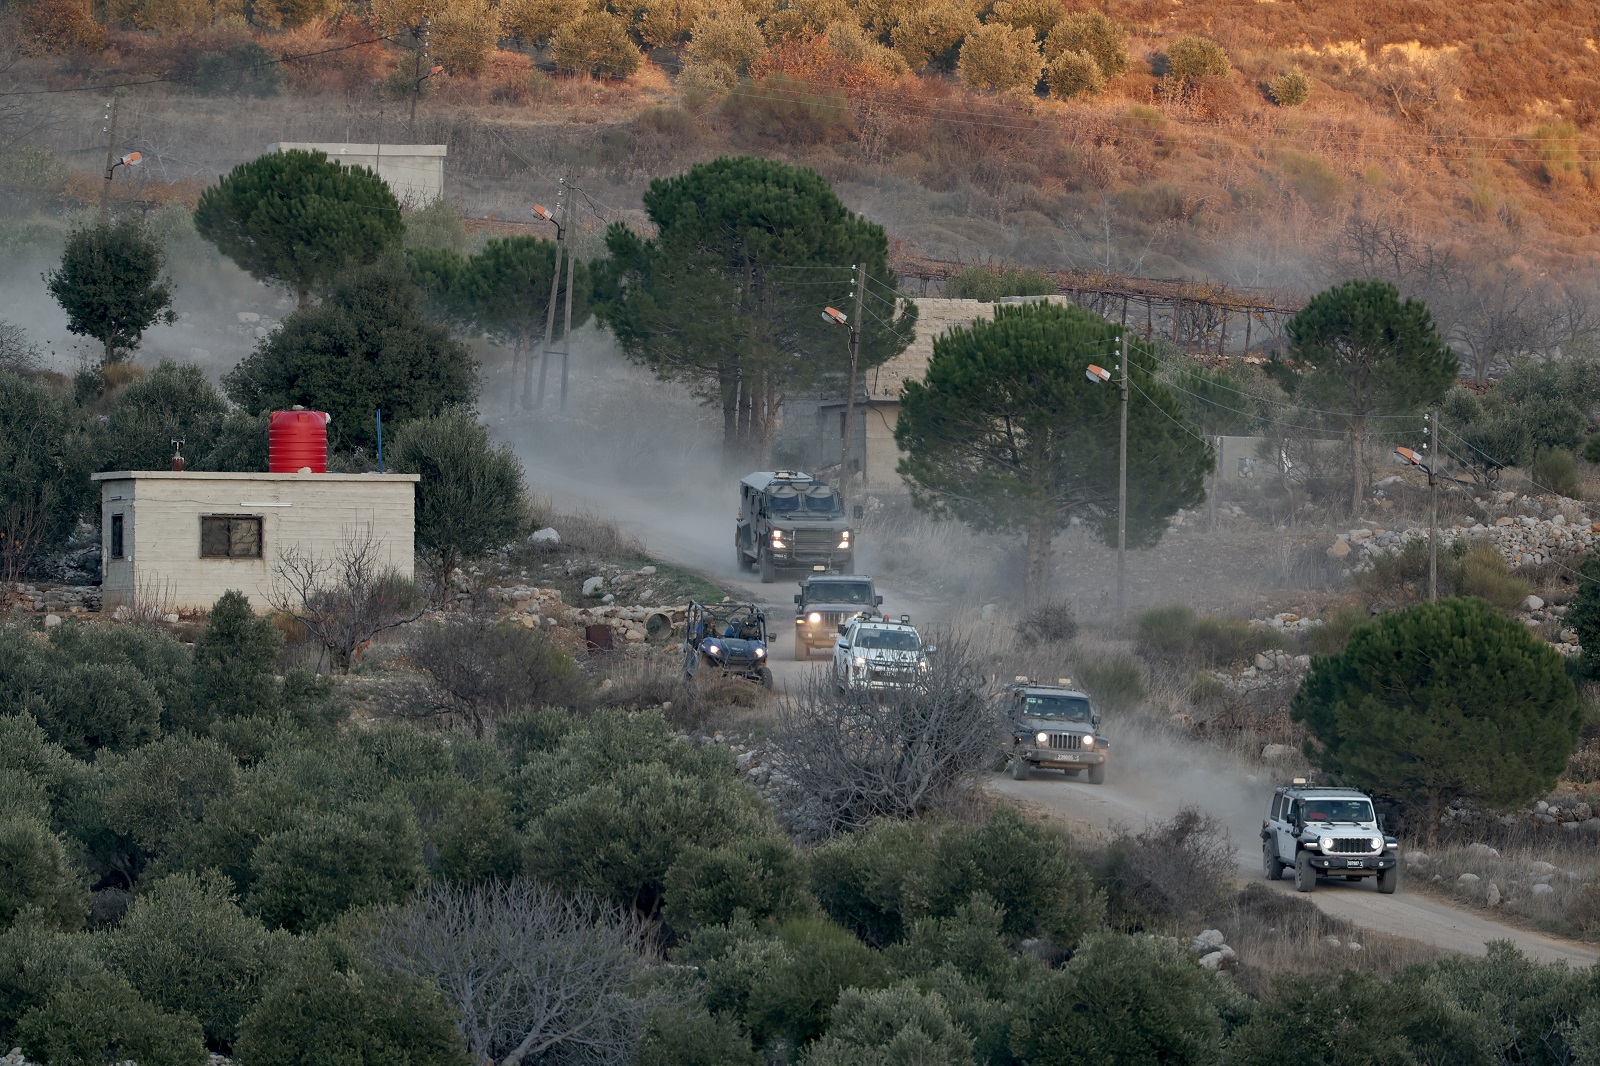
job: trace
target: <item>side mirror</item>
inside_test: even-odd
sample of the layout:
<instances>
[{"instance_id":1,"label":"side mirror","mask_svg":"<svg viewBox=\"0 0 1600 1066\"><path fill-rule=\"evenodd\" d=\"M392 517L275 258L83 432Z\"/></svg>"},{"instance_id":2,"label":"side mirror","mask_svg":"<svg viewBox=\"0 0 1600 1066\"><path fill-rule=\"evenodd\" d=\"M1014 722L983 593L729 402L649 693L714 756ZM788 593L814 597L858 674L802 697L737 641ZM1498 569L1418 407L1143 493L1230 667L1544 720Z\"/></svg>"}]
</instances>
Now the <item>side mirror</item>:
<instances>
[{"instance_id":1,"label":"side mirror","mask_svg":"<svg viewBox=\"0 0 1600 1066\"><path fill-rule=\"evenodd\" d=\"M803 599L801 594L796 593L793 598L793 602L797 604L801 604Z\"/></svg>"},{"instance_id":2,"label":"side mirror","mask_svg":"<svg viewBox=\"0 0 1600 1066\"><path fill-rule=\"evenodd\" d=\"M884 601L884 597L881 595L876 595L874 598L875 605L881 606Z\"/></svg>"},{"instance_id":3,"label":"side mirror","mask_svg":"<svg viewBox=\"0 0 1600 1066\"><path fill-rule=\"evenodd\" d=\"M846 631L846 627L844 624L840 624L837 628L839 635L841 636L845 635Z\"/></svg>"},{"instance_id":4,"label":"side mirror","mask_svg":"<svg viewBox=\"0 0 1600 1066\"><path fill-rule=\"evenodd\" d=\"M1097 713L1091 715L1091 725L1098 727L1102 721L1102 716Z\"/></svg>"},{"instance_id":5,"label":"side mirror","mask_svg":"<svg viewBox=\"0 0 1600 1066\"><path fill-rule=\"evenodd\" d=\"M853 508L852 513L854 519L859 520L864 519L864 506L860 504L856 504Z\"/></svg>"}]
</instances>

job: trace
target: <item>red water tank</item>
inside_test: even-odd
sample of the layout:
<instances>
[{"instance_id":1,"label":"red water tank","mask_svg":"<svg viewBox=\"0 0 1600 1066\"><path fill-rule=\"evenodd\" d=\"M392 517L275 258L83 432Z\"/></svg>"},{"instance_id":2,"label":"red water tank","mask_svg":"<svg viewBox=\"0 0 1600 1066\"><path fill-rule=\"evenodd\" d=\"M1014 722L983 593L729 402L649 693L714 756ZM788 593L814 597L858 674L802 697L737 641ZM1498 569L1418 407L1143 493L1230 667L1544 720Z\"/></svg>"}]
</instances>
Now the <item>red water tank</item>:
<instances>
[{"instance_id":1,"label":"red water tank","mask_svg":"<svg viewBox=\"0 0 1600 1066\"><path fill-rule=\"evenodd\" d=\"M325 412L313 411L297 406L290 410L272 412L270 416L269 435L269 471L276 473L294 473L306 469L314 473L325 473L327 469L327 425L331 417Z\"/></svg>"}]
</instances>

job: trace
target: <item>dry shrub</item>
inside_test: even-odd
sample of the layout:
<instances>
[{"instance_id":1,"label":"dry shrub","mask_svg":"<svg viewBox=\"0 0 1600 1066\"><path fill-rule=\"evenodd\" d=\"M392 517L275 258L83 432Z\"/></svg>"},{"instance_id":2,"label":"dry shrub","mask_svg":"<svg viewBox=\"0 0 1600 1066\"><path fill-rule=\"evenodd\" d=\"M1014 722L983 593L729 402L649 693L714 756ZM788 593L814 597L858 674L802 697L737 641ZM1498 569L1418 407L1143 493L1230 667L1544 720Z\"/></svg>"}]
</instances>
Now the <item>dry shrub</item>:
<instances>
[{"instance_id":1,"label":"dry shrub","mask_svg":"<svg viewBox=\"0 0 1600 1066\"><path fill-rule=\"evenodd\" d=\"M291 60L281 64L286 81L292 89L309 94L335 96L355 92L365 93L386 75L394 63L380 44L357 44L371 39L372 33L355 18L345 17L335 21L315 20L272 37L266 43L279 56L322 54L302 60Z\"/></svg>"},{"instance_id":2,"label":"dry shrub","mask_svg":"<svg viewBox=\"0 0 1600 1066\"><path fill-rule=\"evenodd\" d=\"M1282 973L1338 974L1350 969L1385 977L1413 965L1434 963L1447 953L1415 940L1358 929L1353 923L1320 910L1311 900L1275 891L1260 883L1251 883L1211 915L1210 924L1224 933L1227 943L1238 955L1241 967L1235 978L1242 990L1258 998L1271 992L1273 978Z\"/></svg>"},{"instance_id":3,"label":"dry shrub","mask_svg":"<svg viewBox=\"0 0 1600 1066\"><path fill-rule=\"evenodd\" d=\"M1272 101L1282 107L1299 107L1308 101L1314 84L1309 76L1296 67L1267 81L1267 92Z\"/></svg>"},{"instance_id":4,"label":"dry shrub","mask_svg":"<svg viewBox=\"0 0 1600 1066\"><path fill-rule=\"evenodd\" d=\"M1575 751L1562 775L1562 780L1574 785L1592 785L1600 783L1600 743L1591 741Z\"/></svg>"},{"instance_id":5,"label":"dry shrub","mask_svg":"<svg viewBox=\"0 0 1600 1066\"><path fill-rule=\"evenodd\" d=\"M87 3L82 0L40 0L22 8L19 25L22 48L26 54L37 56L103 52L107 44L106 30L94 19Z\"/></svg>"},{"instance_id":6,"label":"dry shrub","mask_svg":"<svg viewBox=\"0 0 1600 1066\"><path fill-rule=\"evenodd\" d=\"M659 710L675 729L698 731L723 722L737 712L756 707L762 701L763 691L759 685L741 678L723 677L712 671L703 671L694 679L685 678L679 655L673 653L664 655L612 655L601 662L598 670L603 684L596 697L599 707L632 710Z\"/></svg>"},{"instance_id":7,"label":"dry shrub","mask_svg":"<svg viewBox=\"0 0 1600 1066\"><path fill-rule=\"evenodd\" d=\"M1185 806L1169 820L1153 822L1137 835L1121 829L1101 857L1100 878L1107 892L1108 922L1129 931L1164 928L1207 914L1225 898L1234 870L1234 845L1226 827L1218 819L1192 806Z\"/></svg>"},{"instance_id":8,"label":"dry shrub","mask_svg":"<svg viewBox=\"0 0 1600 1066\"><path fill-rule=\"evenodd\" d=\"M1117 712L1132 710L1145 698L1147 691L1142 673L1132 659L1124 655L1119 655L1080 660L1075 671L1077 681L1099 706L1106 710Z\"/></svg>"},{"instance_id":9,"label":"dry shrub","mask_svg":"<svg viewBox=\"0 0 1600 1066\"><path fill-rule=\"evenodd\" d=\"M618 80L626 78L638 71L643 57L634 43L624 20L608 12L601 11L588 14L556 31L551 38L549 54L561 72Z\"/></svg>"},{"instance_id":10,"label":"dry shrub","mask_svg":"<svg viewBox=\"0 0 1600 1066\"><path fill-rule=\"evenodd\" d=\"M1038 605L1026 611L1014 628L1023 644L1030 647L1041 642L1054 643L1071 641L1077 635L1079 626L1070 603L1065 600Z\"/></svg>"},{"instance_id":11,"label":"dry shrub","mask_svg":"<svg viewBox=\"0 0 1600 1066\"><path fill-rule=\"evenodd\" d=\"M1081 96L1095 96L1105 88L1106 79L1094 57L1083 51L1063 52L1048 62L1045 69L1045 79L1053 98L1063 100Z\"/></svg>"},{"instance_id":12,"label":"dry shrub","mask_svg":"<svg viewBox=\"0 0 1600 1066\"><path fill-rule=\"evenodd\" d=\"M1544 930L1565 935L1600 937L1600 889L1596 888L1600 867L1591 843L1586 843L1580 836L1552 828L1541 834L1547 842L1530 844L1527 830L1504 831L1496 849L1488 847L1481 841L1448 844L1428 850L1426 863L1408 861L1405 874L1413 882L1477 906L1487 906L1488 889L1492 883L1502 897L1497 909ZM1533 886L1543 882L1550 890L1534 895ZM1477 880L1461 881L1462 874L1473 874ZM1464 835L1477 836L1477 829Z\"/></svg>"}]
</instances>

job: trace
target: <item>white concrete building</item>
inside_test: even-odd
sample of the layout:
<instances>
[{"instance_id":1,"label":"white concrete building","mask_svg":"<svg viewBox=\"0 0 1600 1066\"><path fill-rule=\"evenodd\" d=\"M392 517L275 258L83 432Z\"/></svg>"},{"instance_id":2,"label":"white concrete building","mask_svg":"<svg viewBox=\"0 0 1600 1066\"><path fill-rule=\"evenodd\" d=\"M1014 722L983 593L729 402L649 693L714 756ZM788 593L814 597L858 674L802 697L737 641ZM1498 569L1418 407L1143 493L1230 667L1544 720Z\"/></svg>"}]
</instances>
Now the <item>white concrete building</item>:
<instances>
[{"instance_id":1,"label":"white concrete building","mask_svg":"<svg viewBox=\"0 0 1600 1066\"><path fill-rule=\"evenodd\" d=\"M368 167L385 181L398 200L404 205L415 208L426 206L443 196L446 145L280 142L269 145L269 152L296 149L323 151L329 158L344 164Z\"/></svg>"},{"instance_id":2,"label":"white concrete building","mask_svg":"<svg viewBox=\"0 0 1600 1066\"><path fill-rule=\"evenodd\" d=\"M414 575L415 483L421 479L415 474L324 474L127 471L93 474L102 495L102 609L110 611L139 597L169 603L175 609L207 609L230 588L244 592L257 610L265 610L272 599L278 566L286 550L331 560L348 540L374 537L381 565L411 579Z\"/></svg>"}]
</instances>

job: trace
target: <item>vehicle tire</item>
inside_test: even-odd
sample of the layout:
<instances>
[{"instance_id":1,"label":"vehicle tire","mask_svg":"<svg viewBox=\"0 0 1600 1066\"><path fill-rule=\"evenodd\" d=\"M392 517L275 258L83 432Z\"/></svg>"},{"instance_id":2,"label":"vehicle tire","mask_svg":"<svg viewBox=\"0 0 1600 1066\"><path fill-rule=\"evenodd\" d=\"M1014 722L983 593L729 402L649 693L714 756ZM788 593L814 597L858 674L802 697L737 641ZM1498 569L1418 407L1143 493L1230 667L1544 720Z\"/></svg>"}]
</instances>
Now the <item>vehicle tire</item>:
<instances>
[{"instance_id":1,"label":"vehicle tire","mask_svg":"<svg viewBox=\"0 0 1600 1066\"><path fill-rule=\"evenodd\" d=\"M1098 785L1105 783L1106 773L1106 766L1103 762L1089 767L1087 775L1089 783Z\"/></svg>"},{"instance_id":2,"label":"vehicle tire","mask_svg":"<svg viewBox=\"0 0 1600 1066\"><path fill-rule=\"evenodd\" d=\"M798 633L794 644L794 659L797 661L808 661L810 657L811 648Z\"/></svg>"},{"instance_id":3,"label":"vehicle tire","mask_svg":"<svg viewBox=\"0 0 1600 1066\"><path fill-rule=\"evenodd\" d=\"M698 652L691 647L687 652L684 665L684 675L686 679L691 680L694 678L699 658Z\"/></svg>"},{"instance_id":4,"label":"vehicle tire","mask_svg":"<svg viewBox=\"0 0 1600 1066\"><path fill-rule=\"evenodd\" d=\"M770 668L764 667L759 670L758 675L759 681L763 688L771 691L774 687L774 675Z\"/></svg>"},{"instance_id":5,"label":"vehicle tire","mask_svg":"<svg viewBox=\"0 0 1600 1066\"><path fill-rule=\"evenodd\" d=\"M745 555L741 546L736 541L736 560L735 573L744 573L748 571L749 567L749 562Z\"/></svg>"},{"instance_id":6,"label":"vehicle tire","mask_svg":"<svg viewBox=\"0 0 1600 1066\"><path fill-rule=\"evenodd\" d=\"M1400 877L1400 869L1398 865L1388 870L1380 870L1376 878L1378 892L1382 894L1395 894L1399 887Z\"/></svg>"},{"instance_id":7,"label":"vehicle tire","mask_svg":"<svg viewBox=\"0 0 1600 1066\"><path fill-rule=\"evenodd\" d=\"M1296 892L1309 893L1315 890L1316 884L1316 870L1311 866L1309 853L1301 852L1296 861L1294 881Z\"/></svg>"},{"instance_id":8,"label":"vehicle tire","mask_svg":"<svg viewBox=\"0 0 1600 1066\"><path fill-rule=\"evenodd\" d=\"M774 561L769 551L763 549L759 554L760 579L763 584L769 584L774 582L776 578L776 569Z\"/></svg>"},{"instance_id":9,"label":"vehicle tire","mask_svg":"<svg viewBox=\"0 0 1600 1066\"><path fill-rule=\"evenodd\" d=\"M1276 881L1280 880L1285 866L1277 858L1275 850L1270 842L1263 842L1262 850L1263 856L1263 871L1265 878L1269 881Z\"/></svg>"},{"instance_id":10,"label":"vehicle tire","mask_svg":"<svg viewBox=\"0 0 1600 1066\"><path fill-rule=\"evenodd\" d=\"M1025 781L1030 779L1031 767L1027 759L1018 756L1013 756L1010 768L1012 780Z\"/></svg>"}]
</instances>

